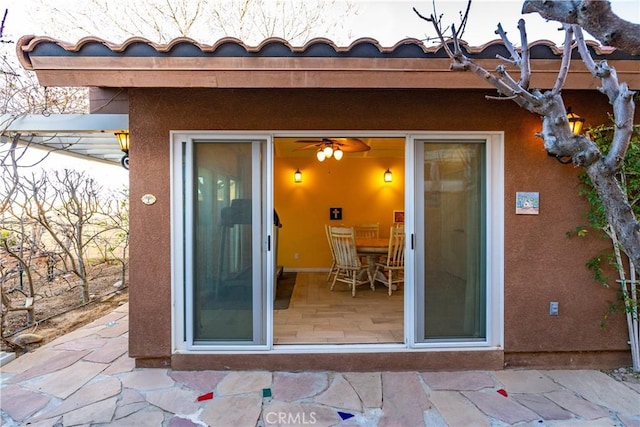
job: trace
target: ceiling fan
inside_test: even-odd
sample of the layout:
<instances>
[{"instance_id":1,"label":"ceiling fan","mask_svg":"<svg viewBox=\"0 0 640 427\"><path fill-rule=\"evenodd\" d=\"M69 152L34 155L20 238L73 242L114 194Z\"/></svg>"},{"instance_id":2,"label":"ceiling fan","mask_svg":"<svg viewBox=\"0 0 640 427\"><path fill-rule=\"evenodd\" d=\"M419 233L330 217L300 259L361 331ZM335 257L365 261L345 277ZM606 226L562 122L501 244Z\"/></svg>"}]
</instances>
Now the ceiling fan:
<instances>
[{"instance_id":1,"label":"ceiling fan","mask_svg":"<svg viewBox=\"0 0 640 427\"><path fill-rule=\"evenodd\" d=\"M321 162L328 158L334 157L336 160L340 160L343 156L344 152L360 152L369 151L371 147L358 138L320 138L322 139L308 140L299 140L295 142L308 144L296 150L302 150L316 148L316 157Z\"/></svg>"}]
</instances>

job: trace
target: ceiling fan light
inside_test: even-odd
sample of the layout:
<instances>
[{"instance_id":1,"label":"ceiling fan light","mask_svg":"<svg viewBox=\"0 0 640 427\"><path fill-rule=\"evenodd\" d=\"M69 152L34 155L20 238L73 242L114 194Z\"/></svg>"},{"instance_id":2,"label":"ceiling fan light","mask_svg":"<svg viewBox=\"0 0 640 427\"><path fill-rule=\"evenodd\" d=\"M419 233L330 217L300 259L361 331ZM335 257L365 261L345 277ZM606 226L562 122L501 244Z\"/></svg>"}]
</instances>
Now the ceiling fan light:
<instances>
[{"instance_id":1,"label":"ceiling fan light","mask_svg":"<svg viewBox=\"0 0 640 427\"><path fill-rule=\"evenodd\" d=\"M324 147L323 151L326 157L327 158L331 158L333 154L334 151L331 145L328 145Z\"/></svg>"},{"instance_id":2,"label":"ceiling fan light","mask_svg":"<svg viewBox=\"0 0 640 427\"><path fill-rule=\"evenodd\" d=\"M338 147L333 153L333 157L337 160L341 160L344 154L344 152Z\"/></svg>"},{"instance_id":3,"label":"ceiling fan light","mask_svg":"<svg viewBox=\"0 0 640 427\"><path fill-rule=\"evenodd\" d=\"M326 156L323 150L321 149L319 149L316 154L317 160L321 162L325 160Z\"/></svg>"}]
</instances>

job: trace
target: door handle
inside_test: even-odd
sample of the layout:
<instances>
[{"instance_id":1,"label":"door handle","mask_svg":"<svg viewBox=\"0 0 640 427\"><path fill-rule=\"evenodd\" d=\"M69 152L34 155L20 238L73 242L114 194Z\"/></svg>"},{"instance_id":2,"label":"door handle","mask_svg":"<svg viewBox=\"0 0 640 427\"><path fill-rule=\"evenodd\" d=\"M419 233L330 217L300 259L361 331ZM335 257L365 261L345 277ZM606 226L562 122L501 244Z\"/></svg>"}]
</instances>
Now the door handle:
<instances>
[{"instance_id":1,"label":"door handle","mask_svg":"<svg viewBox=\"0 0 640 427\"><path fill-rule=\"evenodd\" d=\"M267 251L271 251L271 236L269 236L271 235L267 236Z\"/></svg>"}]
</instances>

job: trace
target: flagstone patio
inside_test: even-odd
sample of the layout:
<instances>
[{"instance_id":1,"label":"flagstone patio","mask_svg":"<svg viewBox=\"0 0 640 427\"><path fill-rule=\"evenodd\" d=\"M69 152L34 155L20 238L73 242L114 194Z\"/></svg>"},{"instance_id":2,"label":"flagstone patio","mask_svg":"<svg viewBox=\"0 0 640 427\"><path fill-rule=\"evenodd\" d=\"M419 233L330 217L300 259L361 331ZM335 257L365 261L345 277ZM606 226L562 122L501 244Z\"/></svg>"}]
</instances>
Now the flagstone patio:
<instances>
[{"instance_id":1,"label":"flagstone patio","mask_svg":"<svg viewBox=\"0 0 640 427\"><path fill-rule=\"evenodd\" d=\"M240 426L303 425L326 426L344 425L373 426L494 426L517 425L569 426L640 426L640 388L635 384L618 381L597 370L525 370L434 372L349 372L175 371L168 369L137 369L127 354L128 305L123 305L107 316L12 361L1 367L0 405L3 426L70 426L74 425L145 426Z\"/></svg>"}]
</instances>

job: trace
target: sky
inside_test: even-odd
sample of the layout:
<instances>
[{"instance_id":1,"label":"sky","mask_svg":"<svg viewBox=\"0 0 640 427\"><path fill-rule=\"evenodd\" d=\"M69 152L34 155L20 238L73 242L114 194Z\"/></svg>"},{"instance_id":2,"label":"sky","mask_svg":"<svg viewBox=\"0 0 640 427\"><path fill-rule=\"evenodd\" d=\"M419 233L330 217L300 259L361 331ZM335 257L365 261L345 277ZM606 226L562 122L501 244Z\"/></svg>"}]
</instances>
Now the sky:
<instances>
[{"instance_id":1,"label":"sky","mask_svg":"<svg viewBox=\"0 0 640 427\"><path fill-rule=\"evenodd\" d=\"M384 46L392 46L401 39L409 37L421 39L435 35L430 23L423 21L413 11L414 6L422 15L430 15L433 5L432 0L349 0L356 5L357 15L337 16L327 7L326 14L340 23L336 31L350 34L349 42L361 37L374 37ZM564 35L558 30L559 24L552 22L546 22L536 14L521 15L522 0L472 0L468 27L463 38L472 45L481 45L498 37L494 32L499 21L517 45L519 38L516 27L519 19L524 18L526 22L529 41L547 39L560 44ZM64 29L47 28L47 17L38 15L38 4L53 4L50 0L0 0L0 10L9 9L9 14L5 32L16 37L27 34L52 35L63 33ZM640 0L611 0L613 10L620 16L632 22L640 22ZM437 14L444 14L444 22L456 22L460 11L465 9L467 0L436 0ZM57 0L54 4L63 9L73 10L75 5L82 5L87 0ZM338 35L326 34L329 39L339 39ZM125 0L111 0L110 5L121 3ZM78 40L65 40L73 43ZM137 0L139 4L146 0ZM123 40L111 40L117 42Z\"/></svg>"},{"instance_id":2,"label":"sky","mask_svg":"<svg viewBox=\"0 0 640 427\"><path fill-rule=\"evenodd\" d=\"M413 11L414 6L423 16L432 13L433 1L379 0L351 0L356 6L358 13L350 16L337 16L333 10L326 10L328 16L339 21L336 31L345 31L340 37L336 34L327 34L326 37L335 40L347 40L341 44L346 45L360 37L374 37L384 47L392 46L404 38L415 38L423 40L435 35L431 24L420 19ZM495 32L498 22L502 24L514 44L519 45L519 36L516 24L520 18L525 18L529 42L542 39L550 40L558 45L562 43L563 32L558 31L559 24L554 22L546 22L536 14L521 15L522 0L473 0L469 17L469 23L463 39L473 46L479 46L498 38ZM55 36L70 43L78 40L66 40L60 34L68 34L68 28L56 28L46 27L47 16L39 16L37 6L44 4L51 0L0 0L0 11L9 10L5 31L6 35L16 40L19 36L29 34ZM68 167L84 168L102 181L119 186L128 181L128 172L118 166L111 166L94 163L88 164L65 156L51 155L44 165L57 168ZM612 0L613 11L625 19L634 22L640 22L640 0ZM467 0L436 0L437 14L444 14L443 22L456 22L460 11L465 9ZM75 5L81 5L85 0L59 0L54 3L59 7L73 9ZM111 0L110 4L117 4L124 0ZM123 40L111 40L119 43Z\"/></svg>"},{"instance_id":3,"label":"sky","mask_svg":"<svg viewBox=\"0 0 640 427\"><path fill-rule=\"evenodd\" d=\"M557 29L561 26L555 22L547 22L536 14L521 15L523 0L472 0L468 24L463 39L472 45L479 46L500 37L494 33L499 22L507 32L513 44L519 44L519 36L517 25L519 18L525 19L529 42L544 39L550 40L558 44L562 43L564 33ZM419 18L413 11L413 6L423 15L427 16L432 13L432 1L412 1L399 0L395 1L360 1L360 15L354 24L353 33L364 36L368 35L378 39L384 46L391 46L404 37L424 39L435 35L432 25ZM613 11L631 22L640 22L640 0L612 0ZM437 0L436 4L438 14L444 14L443 22L456 22L460 11L465 9L467 2L459 0Z\"/></svg>"}]
</instances>

